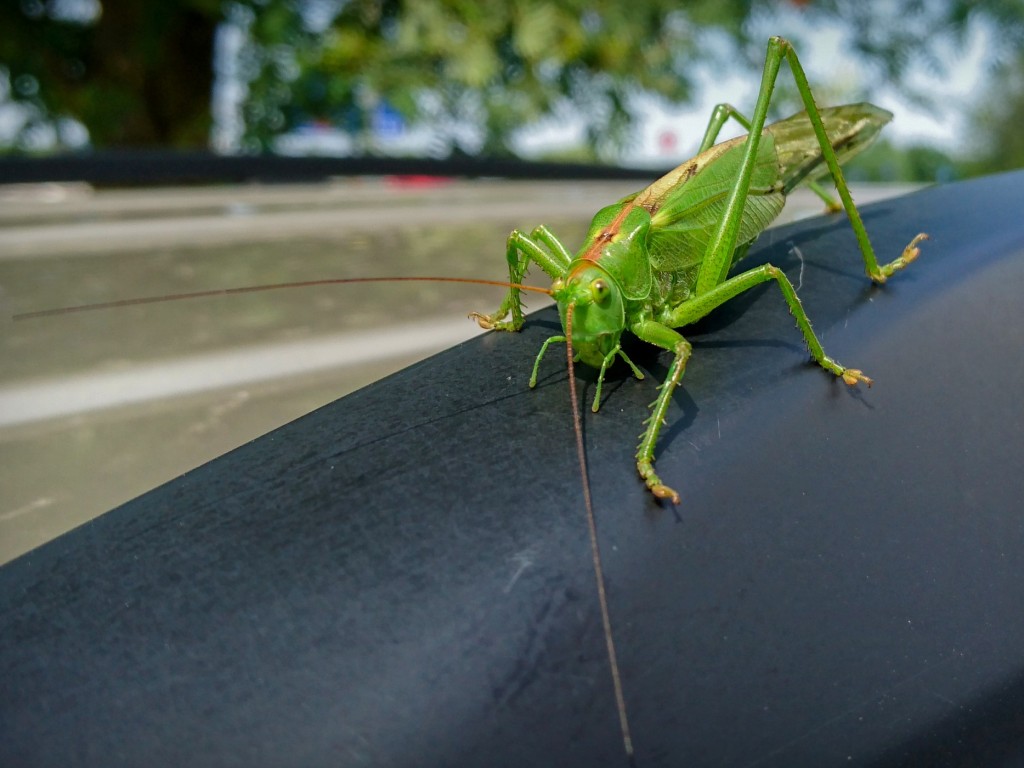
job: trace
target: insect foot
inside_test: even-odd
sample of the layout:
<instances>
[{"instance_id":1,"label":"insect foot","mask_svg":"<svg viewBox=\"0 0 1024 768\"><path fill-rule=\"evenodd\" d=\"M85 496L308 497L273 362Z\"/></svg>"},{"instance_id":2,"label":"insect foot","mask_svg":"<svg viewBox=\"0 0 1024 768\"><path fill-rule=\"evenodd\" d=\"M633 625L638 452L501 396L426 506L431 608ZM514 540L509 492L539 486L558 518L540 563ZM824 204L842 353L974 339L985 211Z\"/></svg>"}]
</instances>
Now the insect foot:
<instances>
[{"instance_id":1,"label":"insect foot","mask_svg":"<svg viewBox=\"0 0 1024 768\"><path fill-rule=\"evenodd\" d=\"M475 312L470 312L468 317L476 321L480 327L486 330L517 330L511 322L502 322L503 315L487 315Z\"/></svg>"},{"instance_id":2,"label":"insect foot","mask_svg":"<svg viewBox=\"0 0 1024 768\"><path fill-rule=\"evenodd\" d=\"M679 494L673 489L663 484L658 484L650 489L651 491L656 497L671 500L673 504L680 504L681 499Z\"/></svg>"},{"instance_id":3,"label":"insect foot","mask_svg":"<svg viewBox=\"0 0 1024 768\"><path fill-rule=\"evenodd\" d=\"M642 458L638 456L637 467L638 471L648 488L655 497L662 499L668 499L674 504L679 504L681 500L680 495L672 488L663 484L660 479L654 471L653 465L652 461Z\"/></svg>"},{"instance_id":4,"label":"insect foot","mask_svg":"<svg viewBox=\"0 0 1024 768\"><path fill-rule=\"evenodd\" d=\"M859 382L865 382L870 389L874 381L869 377L864 375L862 371L858 369L846 368L840 375L844 382L850 386L854 386Z\"/></svg>"},{"instance_id":5,"label":"insect foot","mask_svg":"<svg viewBox=\"0 0 1024 768\"><path fill-rule=\"evenodd\" d=\"M884 284L888 278L898 271L903 269L917 259L920 253L919 243L930 238L927 234L922 232L915 236L909 244L904 249L901 255L891 262L881 267L878 273L870 275L872 280L879 284Z\"/></svg>"},{"instance_id":6,"label":"insect foot","mask_svg":"<svg viewBox=\"0 0 1024 768\"><path fill-rule=\"evenodd\" d=\"M905 248L901 256L897 261L903 262L897 269L902 268L916 260L920 253L920 249L918 246L921 241L929 239L928 234L922 232L915 236L909 244Z\"/></svg>"}]
</instances>

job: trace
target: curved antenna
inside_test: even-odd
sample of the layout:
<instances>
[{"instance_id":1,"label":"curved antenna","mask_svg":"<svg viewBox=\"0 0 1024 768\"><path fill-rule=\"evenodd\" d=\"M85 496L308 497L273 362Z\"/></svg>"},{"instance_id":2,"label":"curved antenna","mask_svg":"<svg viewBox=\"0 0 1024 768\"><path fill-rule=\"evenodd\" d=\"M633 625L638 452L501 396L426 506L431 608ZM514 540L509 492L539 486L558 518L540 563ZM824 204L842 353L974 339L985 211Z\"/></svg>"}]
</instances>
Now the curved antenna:
<instances>
[{"instance_id":1,"label":"curved antenna","mask_svg":"<svg viewBox=\"0 0 1024 768\"><path fill-rule=\"evenodd\" d=\"M512 288L539 293L551 296L553 292L549 289L503 281L469 278L422 276L339 278L248 286L128 299L35 311L17 314L12 317L14 321L146 304L167 302L190 299L260 292L281 289L344 284L386 282L440 282L487 285Z\"/></svg>"}]
</instances>

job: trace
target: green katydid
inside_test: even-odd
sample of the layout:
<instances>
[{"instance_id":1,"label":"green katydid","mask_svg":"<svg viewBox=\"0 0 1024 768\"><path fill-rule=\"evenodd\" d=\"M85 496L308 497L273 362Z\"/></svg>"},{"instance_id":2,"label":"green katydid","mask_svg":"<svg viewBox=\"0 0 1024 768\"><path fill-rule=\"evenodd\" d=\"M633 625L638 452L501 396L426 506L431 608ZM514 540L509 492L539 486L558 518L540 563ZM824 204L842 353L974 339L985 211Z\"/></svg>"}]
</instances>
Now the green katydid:
<instances>
[{"instance_id":1,"label":"green katydid","mask_svg":"<svg viewBox=\"0 0 1024 768\"><path fill-rule=\"evenodd\" d=\"M438 277L355 278L222 289L25 313L15 319L144 303L312 285L386 281L470 282L509 287L508 295L493 314L470 313L484 329L515 331L523 327L522 290L554 295L566 333L547 338L536 358L529 385L535 386L541 361L550 344L564 342L574 351L572 358L600 369L592 409L598 412L604 375L615 358L622 357L639 379L644 377L620 348L624 330L675 355L645 428L636 456L639 473L655 496L680 503L679 493L663 483L653 469L655 445L672 397L691 354L691 346L676 329L695 322L737 295L765 281L776 280L816 363L851 385L873 382L858 369L844 367L824 353L792 284L778 268L768 264L728 277L731 268L783 208L787 194L803 182L823 198L831 211L846 209L870 280L881 283L916 259L925 233L917 234L895 260L880 266L838 164L868 146L893 115L866 102L818 110L793 46L778 36L769 40L762 80L752 118L747 118L730 105L721 103L713 112L697 154L640 191L600 210L593 218L586 241L575 256L542 224L528 235L515 229L507 239L508 282ZM764 126L771 96L783 58L788 61L806 110L782 121ZM554 280L550 290L522 284L531 261ZM730 116L749 130L748 134L714 145L716 137ZM836 203L814 180L830 174L842 203Z\"/></svg>"},{"instance_id":2,"label":"green katydid","mask_svg":"<svg viewBox=\"0 0 1024 768\"><path fill-rule=\"evenodd\" d=\"M655 446L672 397L691 354L691 344L675 329L693 323L738 294L769 280L776 280L816 363L851 385L873 382L858 369L845 367L826 355L791 283L780 269L768 263L728 278L729 270L783 208L787 192L806 181L836 210L840 207L813 183L814 177L830 173L856 235L868 276L879 284L918 257L918 243L927 236L919 233L895 260L880 266L838 165L867 146L893 115L866 102L818 110L792 44L775 36L769 42L761 86L752 118L748 120L729 105L721 104L713 114L696 157L685 162L643 190L597 212L582 248L574 256L542 225L529 235L513 230L506 243L510 282L519 285L532 261L554 280L552 288L566 333L548 338L537 356L529 385L534 386L542 357L551 343L565 342L576 350L575 358L600 370L592 410L598 411L604 374L617 356L623 358L639 379L643 376L622 350L620 340L624 330L675 355L636 451L638 472L654 495L679 503L680 495L660 480L653 467ZM789 64L807 111L770 125L764 126L773 88L783 57ZM519 288L512 287L494 315L473 314L483 327L514 332L524 323ZM716 136L730 115L746 127L749 134L712 146Z\"/></svg>"},{"instance_id":3,"label":"green katydid","mask_svg":"<svg viewBox=\"0 0 1024 768\"><path fill-rule=\"evenodd\" d=\"M654 473L654 450L671 401L691 354L691 344L675 329L691 324L730 299L763 282L775 279L816 363L848 384L873 383L860 370L843 366L825 354L792 284L776 266L766 264L729 277L730 269L783 208L788 192L805 182L835 210L846 209L870 280L880 284L917 258L924 233L916 235L897 258L880 266L838 165L867 146L891 118L891 113L866 103L818 110L797 56L789 42L774 36L769 42L760 90L751 119L723 103L713 112L697 154L643 190L597 212L582 248L574 255L543 225L528 235L514 230L506 241L509 282L415 277L346 279L314 281L319 284L399 280L428 280L486 283L510 288L494 314L471 314L485 328L513 331L524 325L520 291L530 290L555 296L565 332L545 340L534 363L530 386L535 386L542 359L550 344L565 342L569 365L578 360L600 369L592 408L596 412L601 402L601 387L608 367L620 356L640 379L644 377L620 348L625 330L674 354L636 453L637 470L654 496L678 503L681 496ZM574 377L570 374L570 391L600 603L624 742L630 757L632 748L613 642L585 466ZM783 58L788 61L806 110L785 120L765 126L771 96ZM96 308L314 284L295 283L209 291L29 313L20 318ZM531 261L554 280L551 291L522 284ZM715 145L716 137L730 116L747 128L749 134ZM841 199L841 207L813 182L829 174Z\"/></svg>"}]
</instances>

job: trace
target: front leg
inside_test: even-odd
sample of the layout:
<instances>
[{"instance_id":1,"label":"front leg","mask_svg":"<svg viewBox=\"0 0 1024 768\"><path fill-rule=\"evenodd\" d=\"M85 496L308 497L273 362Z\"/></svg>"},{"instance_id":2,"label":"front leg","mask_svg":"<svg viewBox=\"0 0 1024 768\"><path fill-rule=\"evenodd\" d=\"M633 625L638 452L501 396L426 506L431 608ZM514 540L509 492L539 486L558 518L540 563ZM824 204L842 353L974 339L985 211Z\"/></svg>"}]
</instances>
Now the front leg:
<instances>
[{"instance_id":1,"label":"front leg","mask_svg":"<svg viewBox=\"0 0 1024 768\"><path fill-rule=\"evenodd\" d=\"M643 340L660 347L674 352L675 356L665 380L660 387L658 397L653 404L650 417L644 422L646 426L636 453L637 469L647 486L656 497L670 500L676 504L680 503L680 495L673 489L663 484L653 467L655 446L674 391L681 379L692 350L691 344L675 330L653 320L645 320L630 327L634 334Z\"/></svg>"},{"instance_id":2,"label":"front leg","mask_svg":"<svg viewBox=\"0 0 1024 768\"><path fill-rule=\"evenodd\" d=\"M529 236L518 230L513 230L507 239L506 258L509 269L509 282L521 284L531 260L538 265L553 280L564 275L571 260L571 255L554 235L544 225L536 227ZM490 315L473 312L468 315L477 321L482 328L496 330L518 331L524 323L523 307L520 288L511 288L496 312ZM511 311L512 320L505 320Z\"/></svg>"}]
</instances>

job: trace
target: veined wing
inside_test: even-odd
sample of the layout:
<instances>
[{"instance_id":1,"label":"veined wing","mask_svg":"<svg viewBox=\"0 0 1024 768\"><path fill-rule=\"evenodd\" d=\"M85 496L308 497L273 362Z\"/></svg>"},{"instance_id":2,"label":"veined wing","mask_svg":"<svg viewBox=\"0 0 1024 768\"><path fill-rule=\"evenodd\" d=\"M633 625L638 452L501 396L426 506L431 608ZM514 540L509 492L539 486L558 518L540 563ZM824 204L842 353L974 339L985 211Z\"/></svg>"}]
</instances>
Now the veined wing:
<instances>
[{"instance_id":1,"label":"veined wing","mask_svg":"<svg viewBox=\"0 0 1024 768\"><path fill-rule=\"evenodd\" d=\"M623 200L645 207L653 215L649 247L654 269L664 271L693 271L698 268L710 238L724 212L725 201L738 173L747 136L741 136L714 146L674 169L643 190ZM781 211L787 194L801 182L827 173L823 155L806 111L765 127L759 148L741 224L734 261L745 252L745 248ZM825 130L841 164L869 146L893 115L887 111L865 102L820 110Z\"/></svg>"},{"instance_id":2,"label":"veined wing","mask_svg":"<svg viewBox=\"0 0 1024 768\"><path fill-rule=\"evenodd\" d=\"M727 198L735 183L745 150L746 135L714 146L670 172L633 197L634 204L644 206L652 214L652 226L649 238L649 251L654 269L660 271L694 270L703 258L707 245L724 213ZM766 133L760 142L737 242L738 247L754 239L782 210L785 199L773 137Z\"/></svg>"},{"instance_id":3,"label":"veined wing","mask_svg":"<svg viewBox=\"0 0 1024 768\"><path fill-rule=\"evenodd\" d=\"M785 192L788 193L803 180L825 175L827 170L820 147L806 112L801 112L786 119L767 126L765 131L774 137ZM892 113L871 104L864 102L819 110L823 124L840 164L845 163L873 142L882 128L893 118Z\"/></svg>"}]
</instances>

